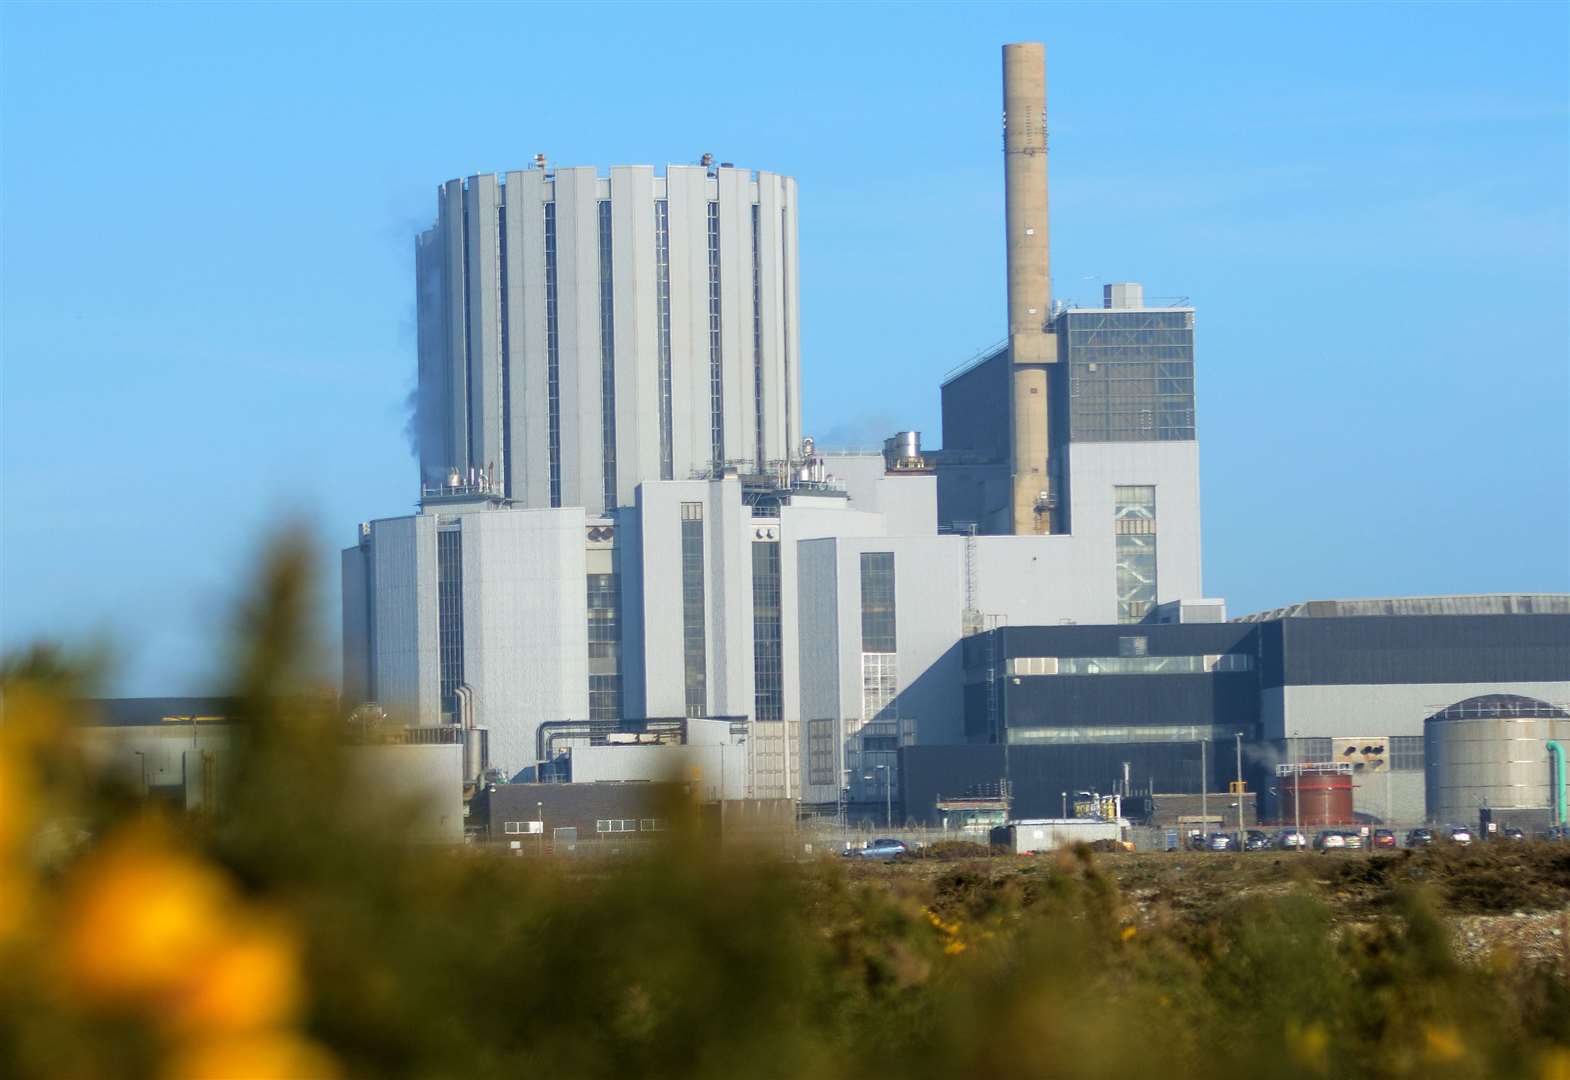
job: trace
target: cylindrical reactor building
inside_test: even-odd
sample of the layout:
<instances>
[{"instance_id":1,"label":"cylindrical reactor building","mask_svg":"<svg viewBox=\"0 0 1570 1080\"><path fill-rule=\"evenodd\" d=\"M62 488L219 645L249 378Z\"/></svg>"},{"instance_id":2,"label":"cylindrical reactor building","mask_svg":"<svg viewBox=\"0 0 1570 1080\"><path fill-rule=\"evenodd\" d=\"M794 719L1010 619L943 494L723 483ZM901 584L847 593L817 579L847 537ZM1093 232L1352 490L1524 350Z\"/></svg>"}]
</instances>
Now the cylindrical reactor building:
<instances>
[{"instance_id":1,"label":"cylindrical reactor building","mask_svg":"<svg viewBox=\"0 0 1570 1080\"><path fill-rule=\"evenodd\" d=\"M1570 713L1550 703L1514 694L1490 694L1459 701L1425 720L1427 813L1432 821L1457 823L1476 822L1480 808L1513 809L1548 809L1552 804L1548 740L1570 744Z\"/></svg>"},{"instance_id":2,"label":"cylindrical reactor building","mask_svg":"<svg viewBox=\"0 0 1570 1080\"><path fill-rule=\"evenodd\" d=\"M449 181L438 189L438 221L417 239L419 390L416 420L423 485L478 484L525 507L582 506L594 512L631 504L637 484L737 469L743 472L779 471L800 453L800 391L796 186L794 179L766 172L706 166L617 166L602 177L595 168L537 168Z\"/></svg>"}]
</instances>

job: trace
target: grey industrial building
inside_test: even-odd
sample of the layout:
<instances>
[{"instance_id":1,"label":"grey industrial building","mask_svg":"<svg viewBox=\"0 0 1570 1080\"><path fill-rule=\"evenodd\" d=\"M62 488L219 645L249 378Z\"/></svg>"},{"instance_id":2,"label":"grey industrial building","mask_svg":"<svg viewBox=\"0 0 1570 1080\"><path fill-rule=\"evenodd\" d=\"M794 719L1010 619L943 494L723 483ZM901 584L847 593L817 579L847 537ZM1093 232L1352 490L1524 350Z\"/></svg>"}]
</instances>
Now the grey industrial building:
<instances>
[{"instance_id":1,"label":"grey industrial building","mask_svg":"<svg viewBox=\"0 0 1570 1080\"><path fill-rule=\"evenodd\" d=\"M708 776L706 797L791 801L814 813L901 803L905 818L927 819L936 798L1008 780L1023 815L1056 813L1062 791L1117 781L1161 791L1196 791L1240 734L1250 750L1252 790L1269 789L1273 762L1329 754L1340 737L1422 738L1425 718L1472 695L1507 692L1555 703L1568 698L1564 597L1330 603L1232 621L1202 585L1193 306L1146 303L1139 283L1108 283L1098 309L1055 304L1049 287L1044 57L1037 44L1004 47L1009 336L944 381L942 449L901 431L877 454L821 453L801 431L795 182L783 176L719 165L553 169L548 166L442 184L435 227L418 238L421 503L417 513L366 522L343 555L344 695L420 730L455 730L469 747L464 780L668 780L675 720L695 722L674 740ZM1397 742L1383 800L1422 816L1423 780L1408 775L1413 744Z\"/></svg>"},{"instance_id":2,"label":"grey industrial building","mask_svg":"<svg viewBox=\"0 0 1570 1080\"><path fill-rule=\"evenodd\" d=\"M1008 626L966 638L965 746L911 746L903 750L907 817L936 822L938 799L1009 785L1020 816L1057 813L1063 793L1087 788L1144 795L1201 790L1224 792L1233 779L1262 794L1261 812L1275 814L1279 795L1276 765L1346 761L1354 772L1354 810L1372 820L1419 822L1431 817L1473 820L1482 804L1547 807L1549 783L1546 744L1570 694L1570 598L1561 594L1448 597L1313 602L1215 625ZM1505 696L1515 704L1502 715L1517 722L1513 745L1484 740L1492 757L1514 763L1526 777L1496 783L1530 790L1434 796L1433 763L1445 771L1449 757L1428 754L1424 738L1437 720L1498 727L1501 714L1475 704ZM1481 788L1497 781L1468 776L1440 787ZM1243 740L1242 776L1236 765L1239 734Z\"/></svg>"}]
</instances>

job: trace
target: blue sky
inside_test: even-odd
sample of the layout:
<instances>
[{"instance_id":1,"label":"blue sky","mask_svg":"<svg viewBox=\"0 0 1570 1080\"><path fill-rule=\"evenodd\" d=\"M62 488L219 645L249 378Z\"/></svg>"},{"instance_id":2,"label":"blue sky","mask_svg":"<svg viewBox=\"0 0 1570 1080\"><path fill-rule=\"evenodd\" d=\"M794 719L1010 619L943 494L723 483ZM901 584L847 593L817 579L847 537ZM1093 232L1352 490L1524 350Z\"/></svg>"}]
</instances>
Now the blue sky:
<instances>
[{"instance_id":1,"label":"blue sky","mask_svg":"<svg viewBox=\"0 0 1570 1080\"><path fill-rule=\"evenodd\" d=\"M538 150L560 165L693 161L702 153L799 178L805 427L821 442L870 442L901 426L941 444L937 388L944 372L1002 336L1005 316L998 46L1017 39L1048 42L1055 294L1092 303L1103 280L1140 279L1150 296L1187 296L1199 309L1198 357L1207 589L1240 613L1308 598L1570 588L1570 85L1566 5L438 6L7 4L0 8L3 234L3 528L0 532L0 643L109 636L120 656L113 690L130 694L198 692L208 685L231 606L273 522L305 520L323 541L322 632L336 646L336 554L360 520L409 511L417 473L402 429L414 371L412 236L434 216L434 185L455 175L524 166Z\"/></svg>"}]
</instances>

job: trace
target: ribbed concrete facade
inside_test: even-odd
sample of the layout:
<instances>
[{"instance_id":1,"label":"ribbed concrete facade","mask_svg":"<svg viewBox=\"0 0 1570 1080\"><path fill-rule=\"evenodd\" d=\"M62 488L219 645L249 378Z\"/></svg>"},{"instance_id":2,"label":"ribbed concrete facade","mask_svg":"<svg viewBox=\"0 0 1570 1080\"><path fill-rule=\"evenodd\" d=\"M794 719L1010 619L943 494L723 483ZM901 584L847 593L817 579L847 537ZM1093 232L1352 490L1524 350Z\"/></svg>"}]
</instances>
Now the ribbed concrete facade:
<instances>
[{"instance_id":1,"label":"ribbed concrete facade","mask_svg":"<svg viewBox=\"0 0 1570 1080\"><path fill-rule=\"evenodd\" d=\"M796 186L792 178L735 167L670 166L659 176L651 166L617 166L603 177L592 167L523 170L451 180L439 187L437 222L416 243L419 363L418 429L423 484L442 485L456 471L461 483L480 483L525 507L582 506L592 513L632 504L640 482L684 478L722 468L765 472L794 457L801 441Z\"/></svg>"}]
</instances>

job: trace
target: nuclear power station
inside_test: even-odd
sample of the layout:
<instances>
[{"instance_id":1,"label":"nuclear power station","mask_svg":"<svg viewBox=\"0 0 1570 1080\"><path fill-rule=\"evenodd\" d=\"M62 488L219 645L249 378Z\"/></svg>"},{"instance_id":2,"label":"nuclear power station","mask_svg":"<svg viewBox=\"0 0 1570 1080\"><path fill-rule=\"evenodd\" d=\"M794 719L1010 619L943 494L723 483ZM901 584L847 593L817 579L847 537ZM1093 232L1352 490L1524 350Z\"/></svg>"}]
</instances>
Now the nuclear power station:
<instances>
[{"instance_id":1,"label":"nuclear power station","mask_svg":"<svg viewBox=\"0 0 1570 1080\"><path fill-rule=\"evenodd\" d=\"M1541 595L1317 602L1233 621L1203 586L1194 372L1196 311L1185 302L1147 306L1140 283L1106 282L1098 308L1055 303L1051 284L1045 48L1031 42L1002 48L1008 324L999 344L956 368L941 385L942 448L911 431L892 433L882 454L834 452L803 435L796 181L723 163L555 168L540 154L530 168L451 179L438 187L434 226L416 239L420 455L419 512L367 521L343 556L344 696L422 741L463 743L467 786L664 779L677 767L714 800L787 800L804 815L934 822L944 797L991 791L1019 816L1054 815L1068 792L1087 789L1154 796L1240 782L1270 811L1279 763L1332 762L1343 741L1392 747L1378 782L1355 787L1356 814L1424 817L1424 725L1456 701L1508 693L1559 708L1570 694L1570 597ZM605 813L618 830L638 815Z\"/></svg>"}]
</instances>

